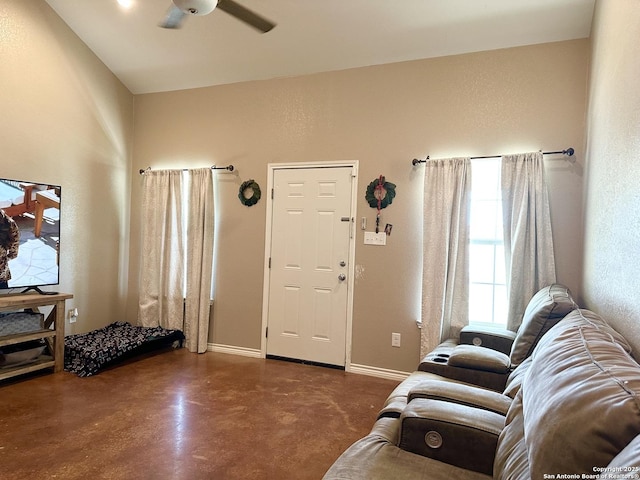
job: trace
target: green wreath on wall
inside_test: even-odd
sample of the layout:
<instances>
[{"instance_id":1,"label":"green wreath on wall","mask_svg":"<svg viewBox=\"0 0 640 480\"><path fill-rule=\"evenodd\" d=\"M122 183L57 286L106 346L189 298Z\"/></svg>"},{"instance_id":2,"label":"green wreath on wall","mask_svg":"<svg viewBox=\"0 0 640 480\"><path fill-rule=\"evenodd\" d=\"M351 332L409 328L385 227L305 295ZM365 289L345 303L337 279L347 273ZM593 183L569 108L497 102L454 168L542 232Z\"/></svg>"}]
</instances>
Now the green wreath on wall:
<instances>
[{"instance_id":1,"label":"green wreath on wall","mask_svg":"<svg viewBox=\"0 0 640 480\"><path fill-rule=\"evenodd\" d=\"M242 183L239 189L238 197L243 205L248 206L253 206L258 202L261 197L261 191L259 186L255 180L251 179ZM249 189L252 193L251 196L247 196Z\"/></svg>"},{"instance_id":2,"label":"green wreath on wall","mask_svg":"<svg viewBox=\"0 0 640 480\"><path fill-rule=\"evenodd\" d=\"M396 185L386 181L384 176L381 175L371 182L368 186L366 190L365 198L371 207L379 209L385 208L391 204L396 194Z\"/></svg>"}]
</instances>

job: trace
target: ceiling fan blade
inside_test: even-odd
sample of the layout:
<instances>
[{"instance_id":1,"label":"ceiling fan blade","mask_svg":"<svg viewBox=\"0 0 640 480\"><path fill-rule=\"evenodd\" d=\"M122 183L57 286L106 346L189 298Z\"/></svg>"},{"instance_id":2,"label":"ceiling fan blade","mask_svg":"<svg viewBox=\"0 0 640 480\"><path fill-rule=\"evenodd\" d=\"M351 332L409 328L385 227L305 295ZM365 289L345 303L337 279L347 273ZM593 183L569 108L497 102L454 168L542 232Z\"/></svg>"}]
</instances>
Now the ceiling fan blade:
<instances>
[{"instance_id":1,"label":"ceiling fan blade","mask_svg":"<svg viewBox=\"0 0 640 480\"><path fill-rule=\"evenodd\" d=\"M268 32L276 26L276 24L257 14L232 0L219 0L217 7L222 10L231 15L264 33Z\"/></svg>"},{"instance_id":2,"label":"ceiling fan blade","mask_svg":"<svg viewBox=\"0 0 640 480\"><path fill-rule=\"evenodd\" d=\"M170 29L176 29L181 27L181 24L186 14L179 9L176 5L172 5L168 10L165 18L159 25L160 27Z\"/></svg>"}]
</instances>

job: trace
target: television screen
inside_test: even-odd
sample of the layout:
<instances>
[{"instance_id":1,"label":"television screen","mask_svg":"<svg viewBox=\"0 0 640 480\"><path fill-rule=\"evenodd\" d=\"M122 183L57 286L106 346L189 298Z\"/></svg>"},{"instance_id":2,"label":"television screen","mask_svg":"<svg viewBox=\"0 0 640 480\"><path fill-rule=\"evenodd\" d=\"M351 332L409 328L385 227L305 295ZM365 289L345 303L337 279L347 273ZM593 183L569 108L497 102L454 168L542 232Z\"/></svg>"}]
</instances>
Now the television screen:
<instances>
[{"instance_id":1,"label":"television screen","mask_svg":"<svg viewBox=\"0 0 640 480\"><path fill-rule=\"evenodd\" d=\"M60 236L60 216L61 186L27 181L0 178L0 289L26 288L33 289L47 285L59 284Z\"/></svg>"}]
</instances>

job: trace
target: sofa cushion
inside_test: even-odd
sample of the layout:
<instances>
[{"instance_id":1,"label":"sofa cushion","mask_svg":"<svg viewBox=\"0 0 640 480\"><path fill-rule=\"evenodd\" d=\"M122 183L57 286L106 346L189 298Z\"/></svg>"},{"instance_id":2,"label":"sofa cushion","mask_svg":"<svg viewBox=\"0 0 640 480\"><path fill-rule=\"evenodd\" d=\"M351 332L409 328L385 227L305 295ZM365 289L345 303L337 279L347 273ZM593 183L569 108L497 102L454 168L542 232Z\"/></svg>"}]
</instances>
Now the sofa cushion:
<instances>
[{"instance_id":1,"label":"sofa cushion","mask_svg":"<svg viewBox=\"0 0 640 480\"><path fill-rule=\"evenodd\" d=\"M560 320L577 307L568 288L560 284L553 284L538 291L531 299L528 304L511 349L510 357L512 366L517 366L530 356L542 336Z\"/></svg>"},{"instance_id":2,"label":"sofa cushion","mask_svg":"<svg viewBox=\"0 0 640 480\"><path fill-rule=\"evenodd\" d=\"M616 340L608 328L599 328L597 324L604 321L594 313L584 310L577 310L555 326L541 339L522 384L524 426L531 478L543 478L544 474L561 472L568 474L594 474L594 468L607 466L640 432L640 367Z\"/></svg>"},{"instance_id":3,"label":"sofa cushion","mask_svg":"<svg viewBox=\"0 0 640 480\"><path fill-rule=\"evenodd\" d=\"M436 380L447 381L457 383L462 383L455 380L445 378L433 373L420 371L414 371L407 378L397 385L387 398L384 406L387 406L399 400L406 404L408 395L412 388L426 380Z\"/></svg>"},{"instance_id":4,"label":"sofa cushion","mask_svg":"<svg viewBox=\"0 0 640 480\"><path fill-rule=\"evenodd\" d=\"M417 398L432 399L461 404L486 410L505 416L511 403L511 399L501 393L475 386L439 380L425 380L411 389L408 396L408 403Z\"/></svg>"},{"instance_id":5,"label":"sofa cushion","mask_svg":"<svg viewBox=\"0 0 640 480\"><path fill-rule=\"evenodd\" d=\"M515 397L510 407L505 420L505 427L502 431L499 438L494 462L493 471L494 478L505 479L530 479L528 458L524 432L524 419L522 413L523 410L521 390Z\"/></svg>"}]
</instances>

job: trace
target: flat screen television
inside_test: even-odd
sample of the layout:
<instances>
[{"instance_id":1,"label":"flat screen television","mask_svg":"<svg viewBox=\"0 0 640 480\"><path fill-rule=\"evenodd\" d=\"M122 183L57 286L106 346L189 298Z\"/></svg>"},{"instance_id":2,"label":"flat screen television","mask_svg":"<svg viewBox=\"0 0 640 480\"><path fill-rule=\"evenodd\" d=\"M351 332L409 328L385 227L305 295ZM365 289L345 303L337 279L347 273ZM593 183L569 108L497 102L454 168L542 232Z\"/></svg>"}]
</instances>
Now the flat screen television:
<instances>
[{"instance_id":1,"label":"flat screen television","mask_svg":"<svg viewBox=\"0 0 640 480\"><path fill-rule=\"evenodd\" d=\"M44 184L40 182L0 178L0 293L6 293L6 289L34 290L41 293L53 293L41 291L39 287L59 284L60 244L60 221L61 189L60 185Z\"/></svg>"}]
</instances>

